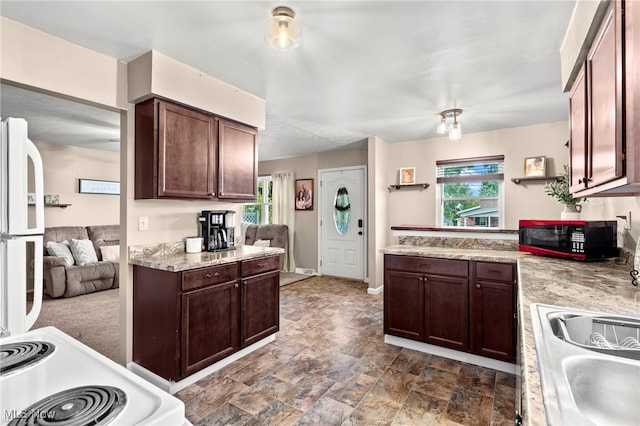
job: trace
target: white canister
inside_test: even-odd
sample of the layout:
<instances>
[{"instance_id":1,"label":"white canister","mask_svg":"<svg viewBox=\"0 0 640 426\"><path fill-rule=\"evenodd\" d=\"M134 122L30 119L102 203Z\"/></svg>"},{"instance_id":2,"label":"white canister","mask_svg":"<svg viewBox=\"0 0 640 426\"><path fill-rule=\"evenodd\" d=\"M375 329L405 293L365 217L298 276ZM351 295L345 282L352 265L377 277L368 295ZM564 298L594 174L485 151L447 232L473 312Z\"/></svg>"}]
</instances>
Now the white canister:
<instances>
[{"instance_id":1,"label":"white canister","mask_svg":"<svg viewBox=\"0 0 640 426\"><path fill-rule=\"evenodd\" d=\"M197 253L202 251L203 238L199 237L187 237L185 238L186 244L186 252L189 253Z\"/></svg>"}]
</instances>

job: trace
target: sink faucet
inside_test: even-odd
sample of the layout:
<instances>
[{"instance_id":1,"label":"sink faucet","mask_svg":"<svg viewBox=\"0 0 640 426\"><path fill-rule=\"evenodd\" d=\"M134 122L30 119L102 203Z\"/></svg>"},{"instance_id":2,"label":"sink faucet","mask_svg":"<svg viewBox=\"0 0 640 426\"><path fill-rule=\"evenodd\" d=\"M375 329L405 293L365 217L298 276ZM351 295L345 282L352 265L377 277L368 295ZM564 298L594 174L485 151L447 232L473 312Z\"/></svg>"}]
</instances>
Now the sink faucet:
<instances>
[{"instance_id":1,"label":"sink faucet","mask_svg":"<svg viewBox=\"0 0 640 426\"><path fill-rule=\"evenodd\" d=\"M7 337L9 337L11 333L9 331L2 327L0 327L0 338Z\"/></svg>"}]
</instances>

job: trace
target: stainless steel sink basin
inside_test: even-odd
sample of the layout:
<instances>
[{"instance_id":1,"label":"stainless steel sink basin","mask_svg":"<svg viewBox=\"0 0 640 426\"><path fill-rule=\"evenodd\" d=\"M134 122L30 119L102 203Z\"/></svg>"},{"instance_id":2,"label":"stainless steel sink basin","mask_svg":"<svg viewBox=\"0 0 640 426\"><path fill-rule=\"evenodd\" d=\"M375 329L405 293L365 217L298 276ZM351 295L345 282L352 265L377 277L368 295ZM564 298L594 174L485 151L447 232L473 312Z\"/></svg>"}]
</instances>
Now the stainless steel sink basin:
<instances>
[{"instance_id":1,"label":"stainless steel sink basin","mask_svg":"<svg viewBox=\"0 0 640 426\"><path fill-rule=\"evenodd\" d=\"M531 308L535 342L547 421L550 425L594 425L599 424L614 425L640 425L640 349L635 347L636 334L640 328L640 319L549 305L531 304Z\"/></svg>"}]
</instances>

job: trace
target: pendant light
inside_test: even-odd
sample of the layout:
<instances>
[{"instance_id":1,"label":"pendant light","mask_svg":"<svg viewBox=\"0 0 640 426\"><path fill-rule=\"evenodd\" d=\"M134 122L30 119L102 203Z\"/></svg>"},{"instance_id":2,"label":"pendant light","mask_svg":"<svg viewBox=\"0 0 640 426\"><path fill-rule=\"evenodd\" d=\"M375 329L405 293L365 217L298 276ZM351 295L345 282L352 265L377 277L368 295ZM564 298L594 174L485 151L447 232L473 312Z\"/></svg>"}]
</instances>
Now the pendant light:
<instances>
[{"instance_id":1,"label":"pendant light","mask_svg":"<svg viewBox=\"0 0 640 426\"><path fill-rule=\"evenodd\" d=\"M449 129L449 139L452 140L460 140L462 134L461 130L461 126L457 121L457 111L455 108L453 111L453 122Z\"/></svg>"},{"instance_id":2,"label":"pendant light","mask_svg":"<svg viewBox=\"0 0 640 426\"><path fill-rule=\"evenodd\" d=\"M301 44L301 31L300 27L295 19L295 13L291 8L284 6L280 6L272 9L272 15L267 22L267 26L265 36L267 43L276 50L285 51L292 50Z\"/></svg>"}]
</instances>

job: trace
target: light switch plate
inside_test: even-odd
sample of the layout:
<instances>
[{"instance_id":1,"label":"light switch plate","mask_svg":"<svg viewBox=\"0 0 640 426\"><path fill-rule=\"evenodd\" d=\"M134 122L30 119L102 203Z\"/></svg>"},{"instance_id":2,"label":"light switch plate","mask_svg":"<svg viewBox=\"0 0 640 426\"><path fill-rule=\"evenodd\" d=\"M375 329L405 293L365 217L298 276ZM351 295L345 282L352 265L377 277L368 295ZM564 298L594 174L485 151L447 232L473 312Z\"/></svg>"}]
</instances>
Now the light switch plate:
<instances>
[{"instance_id":1,"label":"light switch plate","mask_svg":"<svg viewBox=\"0 0 640 426\"><path fill-rule=\"evenodd\" d=\"M149 222L148 216L139 216L138 230L141 231L143 231L148 230Z\"/></svg>"}]
</instances>

